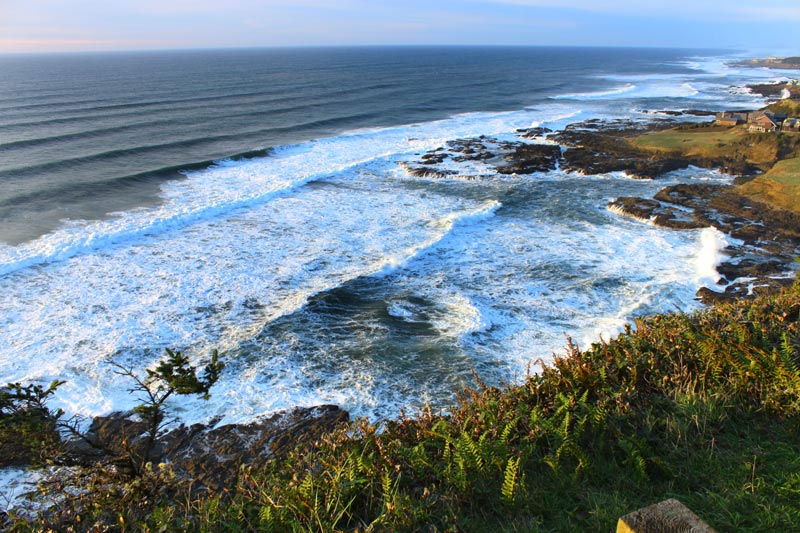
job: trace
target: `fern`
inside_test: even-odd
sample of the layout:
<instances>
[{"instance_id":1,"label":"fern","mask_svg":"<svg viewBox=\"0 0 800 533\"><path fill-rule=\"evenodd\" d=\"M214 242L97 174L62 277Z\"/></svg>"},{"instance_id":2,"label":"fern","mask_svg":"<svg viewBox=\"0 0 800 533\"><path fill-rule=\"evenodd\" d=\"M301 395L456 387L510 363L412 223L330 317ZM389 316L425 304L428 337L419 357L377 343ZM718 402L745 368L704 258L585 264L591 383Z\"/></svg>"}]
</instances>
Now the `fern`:
<instances>
[{"instance_id":1,"label":"fern","mask_svg":"<svg viewBox=\"0 0 800 533\"><path fill-rule=\"evenodd\" d=\"M501 492L503 501L508 504L513 503L521 459L521 457L509 457L504 473L504 477Z\"/></svg>"}]
</instances>

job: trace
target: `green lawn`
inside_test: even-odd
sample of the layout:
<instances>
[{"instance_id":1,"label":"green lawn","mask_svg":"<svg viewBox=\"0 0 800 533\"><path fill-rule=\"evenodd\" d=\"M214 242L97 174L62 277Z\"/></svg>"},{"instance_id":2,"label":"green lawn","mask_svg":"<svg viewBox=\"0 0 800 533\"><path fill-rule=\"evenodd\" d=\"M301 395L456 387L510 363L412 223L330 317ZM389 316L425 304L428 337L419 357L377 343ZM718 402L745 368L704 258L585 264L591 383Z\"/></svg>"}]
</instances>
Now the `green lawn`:
<instances>
[{"instance_id":1,"label":"green lawn","mask_svg":"<svg viewBox=\"0 0 800 533\"><path fill-rule=\"evenodd\" d=\"M633 140L634 145L643 149L661 153L670 152L686 156L713 159L737 159L743 156L753 164L766 168L770 167L778 157L778 148L780 136L771 134L750 134L743 125L731 128L719 127L710 127L691 129L672 129L643 135Z\"/></svg>"}]
</instances>

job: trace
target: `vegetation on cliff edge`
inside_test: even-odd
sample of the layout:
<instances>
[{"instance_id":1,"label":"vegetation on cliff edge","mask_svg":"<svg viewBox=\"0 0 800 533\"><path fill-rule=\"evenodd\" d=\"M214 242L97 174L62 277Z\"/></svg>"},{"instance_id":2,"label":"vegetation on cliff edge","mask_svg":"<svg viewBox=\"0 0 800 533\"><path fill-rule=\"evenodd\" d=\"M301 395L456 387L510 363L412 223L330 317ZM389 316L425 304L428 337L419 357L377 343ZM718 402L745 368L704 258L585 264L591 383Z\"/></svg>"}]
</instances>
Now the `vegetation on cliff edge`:
<instances>
[{"instance_id":1,"label":"vegetation on cliff edge","mask_svg":"<svg viewBox=\"0 0 800 533\"><path fill-rule=\"evenodd\" d=\"M291 531L610 531L620 515L670 497L678 498L716 529L742 531L797 530L800 524L800 283L787 292L687 314L677 313L639 319L614 340L597 342L583 351L570 342L564 355L520 384L501 389L482 385L462 392L460 401L446 415L429 411L377 425L360 420L257 470L242 470L236 483L220 493L189 491L191 482L174 476L167 465L154 465L121 488L102 483L41 514L33 524L17 518L10 529L106 530Z\"/></svg>"}]
</instances>

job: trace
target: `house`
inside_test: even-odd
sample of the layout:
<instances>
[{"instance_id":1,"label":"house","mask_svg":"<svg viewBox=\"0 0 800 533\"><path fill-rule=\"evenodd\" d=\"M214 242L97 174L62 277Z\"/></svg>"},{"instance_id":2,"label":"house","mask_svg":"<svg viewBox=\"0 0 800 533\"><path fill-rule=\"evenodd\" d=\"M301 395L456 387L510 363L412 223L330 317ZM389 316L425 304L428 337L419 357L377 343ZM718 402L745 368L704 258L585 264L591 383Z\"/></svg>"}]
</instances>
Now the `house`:
<instances>
[{"instance_id":1,"label":"house","mask_svg":"<svg viewBox=\"0 0 800 533\"><path fill-rule=\"evenodd\" d=\"M769 112L764 112L762 113L752 114L748 121L748 131L752 133L757 132L759 133L774 132L779 130L785 116L776 115Z\"/></svg>"},{"instance_id":2,"label":"house","mask_svg":"<svg viewBox=\"0 0 800 533\"><path fill-rule=\"evenodd\" d=\"M734 117L732 113L725 112L721 112L716 114L715 123L716 125L725 126L734 126L740 123L739 122L738 118Z\"/></svg>"},{"instance_id":3,"label":"house","mask_svg":"<svg viewBox=\"0 0 800 533\"><path fill-rule=\"evenodd\" d=\"M783 121L781 130L785 132L800 132L800 118L788 118Z\"/></svg>"},{"instance_id":4,"label":"house","mask_svg":"<svg viewBox=\"0 0 800 533\"><path fill-rule=\"evenodd\" d=\"M726 126L735 126L742 123L747 122L747 113L739 112L721 112L716 114L715 121L715 125Z\"/></svg>"}]
</instances>

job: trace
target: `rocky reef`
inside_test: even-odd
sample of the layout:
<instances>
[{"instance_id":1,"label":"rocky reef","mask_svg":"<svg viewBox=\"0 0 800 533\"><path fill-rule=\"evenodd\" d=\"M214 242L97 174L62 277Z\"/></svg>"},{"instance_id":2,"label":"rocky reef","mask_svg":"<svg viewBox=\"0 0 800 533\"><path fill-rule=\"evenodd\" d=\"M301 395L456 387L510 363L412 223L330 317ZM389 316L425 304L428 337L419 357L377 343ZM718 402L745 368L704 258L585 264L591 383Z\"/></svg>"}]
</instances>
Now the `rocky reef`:
<instances>
[{"instance_id":1,"label":"rocky reef","mask_svg":"<svg viewBox=\"0 0 800 533\"><path fill-rule=\"evenodd\" d=\"M769 292L791 285L794 277L785 275L793 270L796 258L800 252L800 215L773 207L743 196L732 186L702 184L671 185L658 192L653 199L622 197L611 202L609 208L618 213L648 221L659 226L677 229L693 229L713 226L737 241L725 249L726 258L718 268L720 284L725 286L724 293L701 287L697 296L705 303L711 305L722 301Z\"/></svg>"},{"instance_id":2,"label":"rocky reef","mask_svg":"<svg viewBox=\"0 0 800 533\"><path fill-rule=\"evenodd\" d=\"M504 175L521 175L555 170L561 157L561 147L552 143L537 143L506 141L484 136L450 141L444 146L423 154L418 161L402 164L407 173L412 177L435 178L448 178L459 177L471 179L493 173ZM476 169L476 174L463 175L451 167L451 163L481 163L480 167ZM529 130L519 130L520 136L529 139L550 131L545 128L538 128Z\"/></svg>"},{"instance_id":3,"label":"rocky reef","mask_svg":"<svg viewBox=\"0 0 800 533\"><path fill-rule=\"evenodd\" d=\"M519 129L516 135L524 141L509 142L483 136L449 142L444 146L423 154L416 162L403 164L408 174L417 177L478 179L490 174L520 176L555 170L593 174L621 172L638 179L656 179L670 172L691 167L713 168L744 179L757 175L762 170L739 152L704 155L689 154L684 151L654 151L636 145L633 141L645 134L678 128L690 131L712 130L710 123L680 123L674 117L687 115L708 116L714 113L695 110L657 113L668 117L642 121L626 120L605 121L594 119L571 124L557 133L545 128ZM611 211L667 228L686 230L714 227L733 238L733 243L725 250L726 258L718 269L724 292L701 288L696 296L707 304L776 290L791 283L796 258L800 253L800 215L746 197L733 186L694 184L667 186L652 198L620 197L607 206ZM477 173L463 173L455 163L481 163Z\"/></svg>"}]
</instances>

